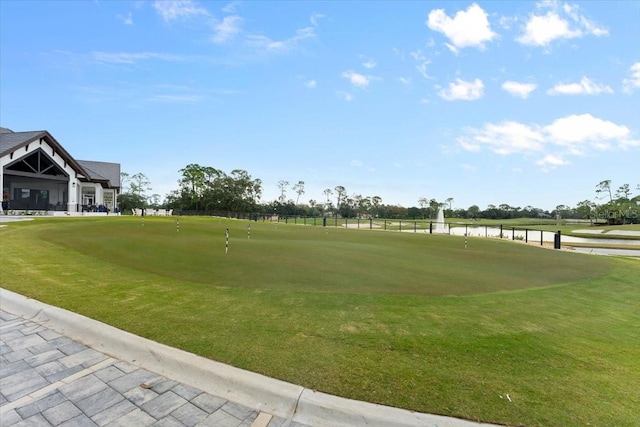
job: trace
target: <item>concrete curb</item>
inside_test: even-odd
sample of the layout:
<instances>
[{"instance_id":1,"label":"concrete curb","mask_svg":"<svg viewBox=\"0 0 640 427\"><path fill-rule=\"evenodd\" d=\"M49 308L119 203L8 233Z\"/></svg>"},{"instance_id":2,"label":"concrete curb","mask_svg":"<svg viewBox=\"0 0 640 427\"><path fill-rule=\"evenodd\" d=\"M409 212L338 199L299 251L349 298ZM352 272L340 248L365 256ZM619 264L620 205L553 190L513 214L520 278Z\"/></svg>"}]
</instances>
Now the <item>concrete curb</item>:
<instances>
[{"instance_id":1,"label":"concrete curb","mask_svg":"<svg viewBox=\"0 0 640 427\"><path fill-rule=\"evenodd\" d=\"M51 306L10 291L0 288L0 308L45 326L108 355L212 394L254 409L307 425L320 427L341 425L348 426L413 427L468 427L491 426L460 419L416 412L343 398L307 389L303 387L230 366L149 340L64 309Z\"/></svg>"}]
</instances>

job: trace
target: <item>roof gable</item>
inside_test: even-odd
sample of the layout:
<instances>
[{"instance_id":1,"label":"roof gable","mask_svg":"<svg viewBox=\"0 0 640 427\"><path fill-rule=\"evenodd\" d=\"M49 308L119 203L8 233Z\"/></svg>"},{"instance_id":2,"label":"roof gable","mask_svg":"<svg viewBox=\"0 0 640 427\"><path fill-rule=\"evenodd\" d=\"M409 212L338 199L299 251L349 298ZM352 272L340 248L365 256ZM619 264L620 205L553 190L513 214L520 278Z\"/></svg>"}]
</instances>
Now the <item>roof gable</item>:
<instances>
[{"instance_id":1,"label":"roof gable","mask_svg":"<svg viewBox=\"0 0 640 427\"><path fill-rule=\"evenodd\" d=\"M9 155L34 142L43 140L53 148L56 154L59 154L64 160L68 164L74 169L76 173L90 181L103 183L110 187L120 188L120 163L115 163L92 161L83 161L75 160L57 141L48 131L40 131L14 132L6 128L0 128L0 156Z\"/></svg>"}]
</instances>

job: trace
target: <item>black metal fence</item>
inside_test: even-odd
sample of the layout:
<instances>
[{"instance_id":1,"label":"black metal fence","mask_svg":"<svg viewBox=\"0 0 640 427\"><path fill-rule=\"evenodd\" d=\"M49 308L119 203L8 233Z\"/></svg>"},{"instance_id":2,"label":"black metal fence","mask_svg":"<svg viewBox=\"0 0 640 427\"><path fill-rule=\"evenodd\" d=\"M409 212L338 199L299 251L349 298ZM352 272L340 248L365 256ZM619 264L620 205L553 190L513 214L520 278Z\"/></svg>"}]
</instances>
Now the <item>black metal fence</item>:
<instances>
[{"instance_id":1,"label":"black metal fence","mask_svg":"<svg viewBox=\"0 0 640 427\"><path fill-rule=\"evenodd\" d=\"M199 216L212 216L255 221L283 223L309 226L338 227L351 229L374 230L436 234L445 234L469 237L480 237L506 239L522 241L526 243L538 243L543 246L545 242L553 242L555 249L561 249L561 230L555 232L526 226L479 225L464 223L448 223L429 220L391 219L365 218L342 218L338 216L327 216L319 217L280 215L273 213L244 213L224 211L181 211L180 215Z\"/></svg>"}]
</instances>

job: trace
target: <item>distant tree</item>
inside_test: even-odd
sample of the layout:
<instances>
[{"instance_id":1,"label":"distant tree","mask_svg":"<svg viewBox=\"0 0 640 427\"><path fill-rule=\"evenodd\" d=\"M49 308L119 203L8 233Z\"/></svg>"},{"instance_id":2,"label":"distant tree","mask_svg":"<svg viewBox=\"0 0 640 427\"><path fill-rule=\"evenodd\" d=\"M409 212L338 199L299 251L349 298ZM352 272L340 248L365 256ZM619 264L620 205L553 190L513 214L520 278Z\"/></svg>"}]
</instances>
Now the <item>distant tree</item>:
<instances>
[{"instance_id":1,"label":"distant tree","mask_svg":"<svg viewBox=\"0 0 640 427\"><path fill-rule=\"evenodd\" d=\"M427 208L429 205L427 198L423 197L422 197L418 199L418 203L422 211L422 217L423 219L426 218L426 212Z\"/></svg>"},{"instance_id":2,"label":"distant tree","mask_svg":"<svg viewBox=\"0 0 640 427\"><path fill-rule=\"evenodd\" d=\"M616 191L616 195L617 199L622 199L629 200L631 194L630 185L628 184L624 184Z\"/></svg>"},{"instance_id":3,"label":"distant tree","mask_svg":"<svg viewBox=\"0 0 640 427\"><path fill-rule=\"evenodd\" d=\"M380 207L382 203L382 198L379 196L372 196L371 199L371 203L372 215L376 217L380 217L379 212Z\"/></svg>"},{"instance_id":4,"label":"distant tree","mask_svg":"<svg viewBox=\"0 0 640 427\"><path fill-rule=\"evenodd\" d=\"M121 172L121 186L123 181L125 182L124 190L118 197L118 206L121 211L129 211L135 208L145 208L147 205L147 199L146 192L151 190L150 182L144 173L138 173L131 175L125 172Z\"/></svg>"},{"instance_id":5,"label":"distant tree","mask_svg":"<svg viewBox=\"0 0 640 427\"><path fill-rule=\"evenodd\" d=\"M148 199L148 206L155 209L159 208L161 204L161 197L160 195L156 193L157 194L152 194Z\"/></svg>"},{"instance_id":6,"label":"distant tree","mask_svg":"<svg viewBox=\"0 0 640 427\"><path fill-rule=\"evenodd\" d=\"M613 200L613 199L611 191L611 180L602 180L596 187L596 193L599 199L601 199L608 196L610 202L614 201Z\"/></svg>"},{"instance_id":7,"label":"distant tree","mask_svg":"<svg viewBox=\"0 0 640 427\"><path fill-rule=\"evenodd\" d=\"M124 171L120 173L120 184L121 192L128 192L128 186L130 178L130 174Z\"/></svg>"},{"instance_id":8,"label":"distant tree","mask_svg":"<svg viewBox=\"0 0 640 427\"><path fill-rule=\"evenodd\" d=\"M280 191L280 195L278 199L281 203L285 203L286 201L286 189L289 185L289 182L285 180L281 180L279 181L278 182L278 187Z\"/></svg>"},{"instance_id":9,"label":"distant tree","mask_svg":"<svg viewBox=\"0 0 640 427\"><path fill-rule=\"evenodd\" d=\"M340 209L344 199L346 198L346 190L344 186L337 186L334 188L337 199L337 203L336 205L337 209Z\"/></svg>"},{"instance_id":10,"label":"distant tree","mask_svg":"<svg viewBox=\"0 0 640 427\"><path fill-rule=\"evenodd\" d=\"M438 202L434 199L433 198L429 200L429 205L431 212L430 218L435 219L440 208L442 204Z\"/></svg>"},{"instance_id":11,"label":"distant tree","mask_svg":"<svg viewBox=\"0 0 640 427\"><path fill-rule=\"evenodd\" d=\"M324 196L325 194L326 200L325 209L328 210L331 208L331 204L330 197L333 193L331 189L325 189L323 192Z\"/></svg>"},{"instance_id":12,"label":"distant tree","mask_svg":"<svg viewBox=\"0 0 640 427\"><path fill-rule=\"evenodd\" d=\"M305 193L305 182L301 180L291 188L297 193L296 204L297 206L300 196Z\"/></svg>"},{"instance_id":13,"label":"distant tree","mask_svg":"<svg viewBox=\"0 0 640 427\"><path fill-rule=\"evenodd\" d=\"M137 173L131 176L131 181L129 186L130 188L130 192L145 198L146 200L146 192L151 190L150 182L146 175L142 173Z\"/></svg>"},{"instance_id":14,"label":"distant tree","mask_svg":"<svg viewBox=\"0 0 640 427\"><path fill-rule=\"evenodd\" d=\"M422 211L420 208L416 207L411 207L407 209L407 213L408 217L414 219L423 217L422 216Z\"/></svg>"},{"instance_id":15,"label":"distant tree","mask_svg":"<svg viewBox=\"0 0 640 427\"><path fill-rule=\"evenodd\" d=\"M592 213L595 208L595 204L589 200L583 200L577 204L576 212L579 218L584 219L589 218L592 226L593 224L593 217Z\"/></svg>"},{"instance_id":16,"label":"distant tree","mask_svg":"<svg viewBox=\"0 0 640 427\"><path fill-rule=\"evenodd\" d=\"M454 198L450 197L445 200L446 201L444 202L448 204L448 207L450 211L452 208L452 203L454 200Z\"/></svg>"}]
</instances>

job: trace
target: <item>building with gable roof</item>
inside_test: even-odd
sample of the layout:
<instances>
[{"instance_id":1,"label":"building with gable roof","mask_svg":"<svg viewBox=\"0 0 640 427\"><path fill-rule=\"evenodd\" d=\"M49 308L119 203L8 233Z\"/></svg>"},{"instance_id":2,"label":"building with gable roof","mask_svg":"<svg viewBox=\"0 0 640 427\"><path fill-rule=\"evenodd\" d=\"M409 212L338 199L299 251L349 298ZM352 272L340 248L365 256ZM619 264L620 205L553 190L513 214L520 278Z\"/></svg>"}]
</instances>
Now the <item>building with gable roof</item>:
<instances>
[{"instance_id":1,"label":"building with gable roof","mask_svg":"<svg viewBox=\"0 0 640 427\"><path fill-rule=\"evenodd\" d=\"M65 211L69 213L85 211L112 211L117 208L117 198L120 193L120 163L79 160L74 159L48 131L38 131L16 132L6 128L0 128L0 188L2 188L3 202L7 199L9 208L14 211Z\"/></svg>"}]
</instances>

